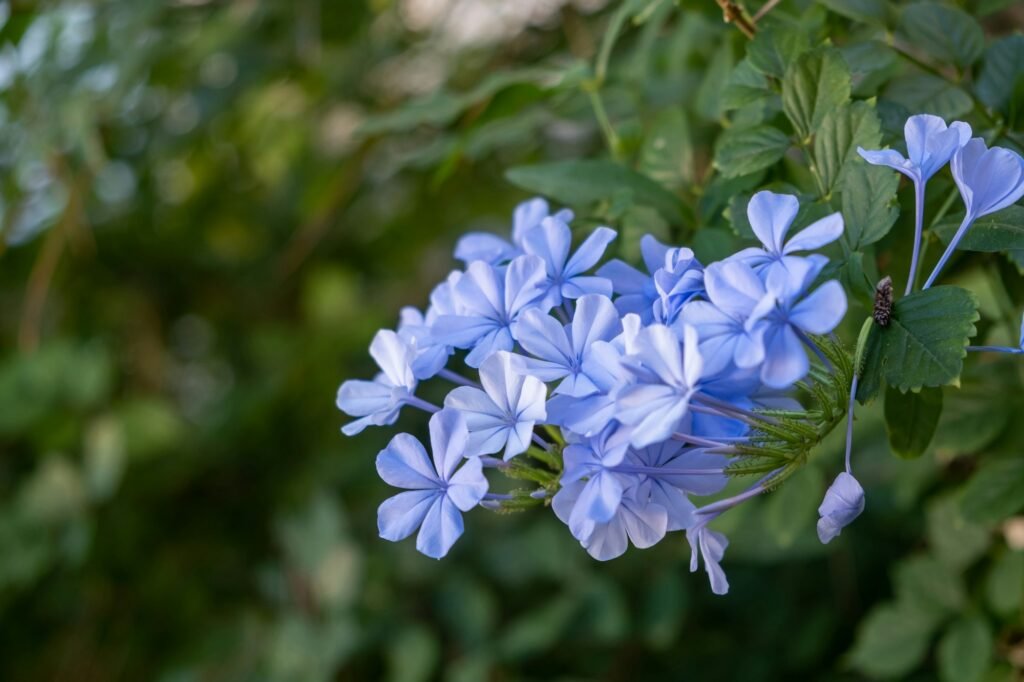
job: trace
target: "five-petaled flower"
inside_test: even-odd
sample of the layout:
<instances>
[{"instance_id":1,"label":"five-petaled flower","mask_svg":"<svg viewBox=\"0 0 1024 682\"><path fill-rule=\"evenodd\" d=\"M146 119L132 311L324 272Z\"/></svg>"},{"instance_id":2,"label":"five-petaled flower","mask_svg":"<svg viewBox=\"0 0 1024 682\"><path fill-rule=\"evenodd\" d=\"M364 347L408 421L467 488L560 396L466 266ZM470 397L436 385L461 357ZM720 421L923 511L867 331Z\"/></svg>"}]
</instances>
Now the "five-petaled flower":
<instances>
[{"instance_id":1,"label":"five-petaled flower","mask_svg":"<svg viewBox=\"0 0 1024 682\"><path fill-rule=\"evenodd\" d=\"M416 546L421 553L436 559L443 557L463 532L462 512L466 512L478 505L488 491L488 482L483 474L480 460L476 458L463 459L469 436L465 420L459 412L447 409L434 414L428 422L433 460L428 456L420 441L408 434L397 434L377 458L377 470L382 479L390 485L407 490L386 500L378 508L378 524L380 537L394 542L404 539L419 529Z\"/></svg>"}]
</instances>

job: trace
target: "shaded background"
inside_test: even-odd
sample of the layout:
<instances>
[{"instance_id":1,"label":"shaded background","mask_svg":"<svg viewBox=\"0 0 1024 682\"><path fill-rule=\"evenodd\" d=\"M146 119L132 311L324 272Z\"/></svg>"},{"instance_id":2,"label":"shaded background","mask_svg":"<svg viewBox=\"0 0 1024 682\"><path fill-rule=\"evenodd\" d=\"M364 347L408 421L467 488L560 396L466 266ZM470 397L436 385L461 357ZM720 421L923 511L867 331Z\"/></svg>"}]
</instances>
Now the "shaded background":
<instances>
[{"instance_id":1,"label":"shaded background","mask_svg":"<svg viewBox=\"0 0 1024 682\"><path fill-rule=\"evenodd\" d=\"M0 680L453 680L856 680L848 654L865 614L921 580L906 558L949 561L966 582L936 587L951 612L989 612L997 663L987 680L1011 680L1022 662L1020 614L1024 575L1019 524L975 526L961 520L951 496L974 465L948 453L904 463L889 455L877 408L860 420L861 471L870 499L867 513L834 545L820 546L812 529L825 475L839 464L835 442L791 486L799 492L746 505L724 521L733 541L724 563L733 587L728 597L713 597L703 574L688 574L689 552L681 535L603 565L591 560L550 513L468 515L466 535L442 563L376 538L375 506L389 493L374 473L373 457L395 431L376 428L346 440L333 400L340 381L375 371L365 350L375 329L393 325L402 304L425 305L427 292L454 264L449 255L457 235L469 229L508 230L512 206L529 196L503 179L506 167L528 162L606 154L586 89L598 48L618 3L601 0L124 1L0 3L0 200L4 218L0 260ZM742 55L742 40L713 3L650 3L642 26L628 27L615 49L602 95L624 155L686 200L700 253L715 254L736 240L723 216L741 185L717 184L709 167L712 142L722 123L721 84ZM634 257L640 233L681 240L657 214L613 195L580 222L607 221L621 230L620 255ZM1022 25L1011 2L970 3L997 36ZM859 93L913 109L906 89L874 93L883 81L865 80ZM854 29L820 7L811 19L841 38ZM915 680L936 680L933 645L925 642ZM406 413L398 427L422 435L425 420ZM899 618L887 653L906 656ZM779 12L800 13L813 3L787 1ZM902 118L885 131L895 141Z\"/></svg>"}]
</instances>

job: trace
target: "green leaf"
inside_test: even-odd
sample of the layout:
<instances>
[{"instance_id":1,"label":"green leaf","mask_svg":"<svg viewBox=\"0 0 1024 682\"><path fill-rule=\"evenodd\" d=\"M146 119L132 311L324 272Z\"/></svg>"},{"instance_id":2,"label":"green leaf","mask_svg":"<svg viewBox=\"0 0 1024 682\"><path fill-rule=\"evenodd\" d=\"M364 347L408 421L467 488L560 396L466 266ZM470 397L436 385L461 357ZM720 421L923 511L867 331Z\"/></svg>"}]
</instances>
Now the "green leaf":
<instances>
[{"instance_id":1,"label":"green leaf","mask_svg":"<svg viewBox=\"0 0 1024 682\"><path fill-rule=\"evenodd\" d=\"M937 451L947 457L979 452L1003 432L1016 405L1005 398L1014 388L1013 376L1007 377L1003 363L975 363L965 374L962 389L946 388L945 407L935 438Z\"/></svg>"},{"instance_id":2,"label":"green leaf","mask_svg":"<svg viewBox=\"0 0 1024 682\"><path fill-rule=\"evenodd\" d=\"M858 390L858 401L869 399L869 385L876 391L881 374L890 385L902 391L953 384L958 381L969 340L976 332L974 323L979 317L976 296L965 289L952 286L938 286L927 290L916 292L897 301L894 306L890 324L885 328L875 325L868 339L864 357L863 388Z\"/></svg>"},{"instance_id":3,"label":"green leaf","mask_svg":"<svg viewBox=\"0 0 1024 682\"><path fill-rule=\"evenodd\" d=\"M957 247L960 250L983 252L1006 252L1024 250L1024 206L1013 205L994 213L977 219L967 231ZM946 245L951 241L963 218L962 215L948 218L934 228L935 232Z\"/></svg>"},{"instance_id":4,"label":"green leaf","mask_svg":"<svg viewBox=\"0 0 1024 682\"><path fill-rule=\"evenodd\" d=\"M655 120L641 148L638 170L643 174L655 180L668 190L675 190L694 179L694 153L689 122L684 110L677 108L670 108L662 112Z\"/></svg>"},{"instance_id":5,"label":"green leaf","mask_svg":"<svg viewBox=\"0 0 1024 682\"><path fill-rule=\"evenodd\" d=\"M704 78L696 93L694 108L698 115L709 121L716 121L720 119L723 111L723 89L722 84L726 82L734 67L734 60L731 41L727 39L722 39L718 47L704 73Z\"/></svg>"},{"instance_id":6,"label":"green leaf","mask_svg":"<svg viewBox=\"0 0 1024 682\"><path fill-rule=\"evenodd\" d=\"M930 503L926 513L927 521L926 533L929 545L942 563L956 570L963 570L985 553L991 543L991 533L987 526L970 522L964 519L961 512L959 494L953 493L944 496Z\"/></svg>"},{"instance_id":7,"label":"green leaf","mask_svg":"<svg viewBox=\"0 0 1024 682\"><path fill-rule=\"evenodd\" d=\"M934 557L926 555L918 555L899 563L895 570L895 590L900 601L927 616L940 619L950 614L956 613L966 604L966 596L961 579L954 571Z\"/></svg>"},{"instance_id":8,"label":"green leaf","mask_svg":"<svg viewBox=\"0 0 1024 682\"><path fill-rule=\"evenodd\" d=\"M577 160L516 167L506 170L506 178L513 184L528 191L540 193L565 204L580 206L592 204L605 200L618 190L625 190L630 192L635 203L655 208L669 223L679 225L685 222L682 204L677 197L653 180L626 167L610 161L592 160Z\"/></svg>"},{"instance_id":9,"label":"green leaf","mask_svg":"<svg viewBox=\"0 0 1024 682\"><path fill-rule=\"evenodd\" d=\"M918 73L894 78L885 89L885 97L912 112L927 111L948 120L965 116L973 110L974 104L969 94L959 87L942 78L926 73Z\"/></svg>"},{"instance_id":10,"label":"green leaf","mask_svg":"<svg viewBox=\"0 0 1024 682\"><path fill-rule=\"evenodd\" d=\"M780 79L784 77L790 65L802 54L810 49L810 41L806 33L794 27L783 25L775 25L759 31L747 47L747 59L756 70L766 75Z\"/></svg>"},{"instance_id":11,"label":"green leaf","mask_svg":"<svg viewBox=\"0 0 1024 682\"><path fill-rule=\"evenodd\" d=\"M950 61L963 69L968 67L981 57L985 46L984 33L981 27L974 18L962 10L948 5L931 2L921 2L906 7L899 22L900 29L910 43L920 50L941 61Z\"/></svg>"},{"instance_id":12,"label":"green leaf","mask_svg":"<svg viewBox=\"0 0 1024 682\"><path fill-rule=\"evenodd\" d=\"M934 623L902 603L877 605L861 622L853 648L850 654L850 662L854 668L868 676L882 678L896 678L904 675L916 667L925 657Z\"/></svg>"},{"instance_id":13,"label":"green leaf","mask_svg":"<svg viewBox=\"0 0 1024 682\"><path fill-rule=\"evenodd\" d=\"M974 87L980 100L990 108L997 110L1010 117L1016 83L1024 78L1024 35L1012 35L993 43L986 51L982 67ZM1022 106L1017 102L1017 107Z\"/></svg>"},{"instance_id":14,"label":"green leaf","mask_svg":"<svg viewBox=\"0 0 1024 682\"><path fill-rule=\"evenodd\" d=\"M719 136L714 157L714 164L724 177L736 177L750 174L773 165L781 159L790 145L790 139L784 132L767 125L761 125L748 128L729 128Z\"/></svg>"},{"instance_id":15,"label":"green leaf","mask_svg":"<svg viewBox=\"0 0 1024 682\"><path fill-rule=\"evenodd\" d=\"M905 458L915 458L923 454L932 439L942 411L942 390L938 388L924 388L917 392L910 391L905 393L890 386L886 391L885 410L886 427L891 448L899 456Z\"/></svg>"},{"instance_id":16,"label":"green leaf","mask_svg":"<svg viewBox=\"0 0 1024 682\"><path fill-rule=\"evenodd\" d=\"M985 579L985 592L986 602L993 612L1004 617L1012 616L1024 607L1024 551L1016 550L1007 550L997 557L993 563Z\"/></svg>"},{"instance_id":17,"label":"green leaf","mask_svg":"<svg viewBox=\"0 0 1024 682\"><path fill-rule=\"evenodd\" d=\"M966 519L978 522L1000 521L1014 514L1024 507L1024 458L1018 455L998 458L986 461L967 483L962 502L962 509Z\"/></svg>"},{"instance_id":18,"label":"green leaf","mask_svg":"<svg viewBox=\"0 0 1024 682\"><path fill-rule=\"evenodd\" d=\"M825 47L803 54L789 67L784 78L782 98L784 111L801 139L807 139L819 129L826 116L849 100L851 86L849 69L837 49Z\"/></svg>"},{"instance_id":19,"label":"green leaf","mask_svg":"<svg viewBox=\"0 0 1024 682\"><path fill-rule=\"evenodd\" d=\"M844 105L828 114L823 120L821 127L814 136L813 153L817 172L822 181L827 196L838 183L842 182L847 171L852 165L865 165L856 152L857 148L876 149L881 147L882 138L880 122L873 108L865 102L856 102L851 104ZM886 175L894 175L891 171Z\"/></svg>"},{"instance_id":20,"label":"green leaf","mask_svg":"<svg viewBox=\"0 0 1024 682\"><path fill-rule=\"evenodd\" d=\"M833 12L854 20L881 26L886 25L887 15L887 6L883 0L817 0L819 4L823 5Z\"/></svg>"},{"instance_id":21,"label":"green leaf","mask_svg":"<svg viewBox=\"0 0 1024 682\"><path fill-rule=\"evenodd\" d=\"M723 91L721 103L724 110L728 111L742 108L776 96L769 86L766 77L752 66L749 59L744 59L733 69Z\"/></svg>"},{"instance_id":22,"label":"green leaf","mask_svg":"<svg viewBox=\"0 0 1024 682\"><path fill-rule=\"evenodd\" d=\"M842 212L844 219L846 237L851 250L858 251L886 236L899 216L897 196L900 175L887 168L868 164L859 160L854 160L846 166L840 188Z\"/></svg>"},{"instance_id":23,"label":"green leaf","mask_svg":"<svg viewBox=\"0 0 1024 682\"><path fill-rule=\"evenodd\" d=\"M491 98L506 88L517 85L534 85L545 90L556 90L576 87L587 74L588 68L584 63L576 63L566 69L535 68L493 73L472 89L464 93L439 92L411 101L392 111L368 118L359 129L359 134L372 135L410 131L422 125L444 126L453 122L462 112Z\"/></svg>"},{"instance_id":24,"label":"green leaf","mask_svg":"<svg viewBox=\"0 0 1024 682\"><path fill-rule=\"evenodd\" d=\"M978 682L988 669L993 649L993 635L987 622L981 616L968 616L956 620L946 631L939 642L937 652L939 675L942 682Z\"/></svg>"},{"instance_id":25,"label":"green leaf","mask_svg":"<svg viewBox=\"0 0 1024 682\"><path fill-rule=\"evenodd\" d=\"M817 516L816 511L823 493L821 472L813 466L805 466L795 473L765 500L764 511L765 526L779 547L784 548L791 546L800 534L809 531Z\"/></svg>"}]
</instances>

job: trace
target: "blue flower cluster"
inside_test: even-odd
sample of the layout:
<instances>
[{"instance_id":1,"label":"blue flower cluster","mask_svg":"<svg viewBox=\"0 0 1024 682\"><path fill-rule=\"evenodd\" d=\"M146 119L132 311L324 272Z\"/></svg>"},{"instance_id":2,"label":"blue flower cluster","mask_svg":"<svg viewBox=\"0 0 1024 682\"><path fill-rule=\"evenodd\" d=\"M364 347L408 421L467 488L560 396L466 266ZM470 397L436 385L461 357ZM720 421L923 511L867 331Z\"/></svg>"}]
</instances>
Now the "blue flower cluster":
<instances>
[{"instance_id":1,"label":"blue flower cluster","mask_svg":"<svg viewBox=\"0 0 1024 682\"><path fill-rule=\"evenodd\" d=\"M737 446L748 441L759 408L793 408L793 387L809 373L812 355L821 356L813 336L830 334L846 314L846 297L838 281L819 282L828 258L812 252L838 239L844 229L841 214L832 214L790 236L799 207L796 197L766 192L755 194L748 206L749 221L761 244L705 266L689 248L667 246L648 235L640 242L646 273L618 259L599 264L617 232L604 226L595 229L573 250L570 211L551 213L545 200L533 199L515 209L511 239L471 232L458 241L454 256L466 264L433 289L427 310L404 309L397 329L378 331L369 349L381 372L371 381L347 380L338 390L337 407L357 419L342 428L350 436L370 425L392 425L405 405L433 413L429 423L432 457L414 436L399 433L377 458L377 469L386 483L405 490L380 505L378 522L381 537L395 542L418 532L417 549L433 558L443 557L463 532L462 513L476 506L502 508L522 493L492 493L485 470L512 472L526 461L545 463L555 482L526 494L532 502L548 504L586 550L599 561L618 557L631 545L648 548L673 531L684 531L693 550L692 571L702 558L716 594L729 588L719 564L729 541L707 524L723 511L765 490L767 478L742 494L700 507L692 499L720 492L728 481ZM434 378L455 384L440 407L417 397L418 382ZM473 372L458 372L448 367L456 356Z\"/></svg>"}]
</instances>

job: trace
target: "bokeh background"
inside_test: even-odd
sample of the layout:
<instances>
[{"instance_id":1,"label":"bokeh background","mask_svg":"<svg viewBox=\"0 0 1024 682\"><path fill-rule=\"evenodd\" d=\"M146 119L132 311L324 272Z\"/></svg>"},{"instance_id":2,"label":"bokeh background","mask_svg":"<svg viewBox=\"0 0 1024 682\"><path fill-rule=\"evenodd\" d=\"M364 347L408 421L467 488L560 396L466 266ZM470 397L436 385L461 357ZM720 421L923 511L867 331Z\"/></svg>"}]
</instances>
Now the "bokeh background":
<instances>
[{"instance_id":1,"label":"bokeh background","mask_svg":"<svg viewBox=\"0 0 1024 682\"><path fill-rule=\"evenodd\" d=\"M441 563L376 538L375 508L388 493L372 462L394 431L375 428L346 440L333 399L340 381L375 371L365 350L375 329L393 325L402 304L425 305L428 290L454 266L450 253L457 235L469 229L508 230L513 205L531 196L505 179L504 171L521 163L607 155L588 89L604 33L625 20L600 92L623 155L685 199L701 252L716 253L736 237L720 219L733 196L751 186L708 183L713 140L722 123L721 84L742 55L743 36L723 22L715 2L641 2L624 20L614 0L110 0L99 2L0 2L0 330L0 680L318 681L323 680L859 680L877 656L917 656L906 679L936 680L933 643L901 640L914 626L901 616L858 653L853 647L867 615L889 609L902 584L937 609L988 614L993 681L1020 679L1024 566L1021 519L983 526L962 521L954 497L972 462L941 451L907 463L890 456L877 407L858 423L859 470L871 501L863 518L827 549L814 536L815 506L839 455L834 442L787 489L723 518L732 540L725 562L733 591L714 598L703 574L688 574L689 550L681 536L605 564L592 561L550 513L470 514L464 538ZM633 257L640 233L681 240L655 212L613 195L580 223L608 222L621 230L619 255ZM1021 27L1020 6L991 0L970 5L993 37ZM935 95L865 80L859 93L909 109ZM785 2L779 12L805 12L842 40L850 22L808 2ZM423 435L425 420L405 413L398 428ZM894 140L902 118L885 131Z\"/></svg>"}]
</instances>

